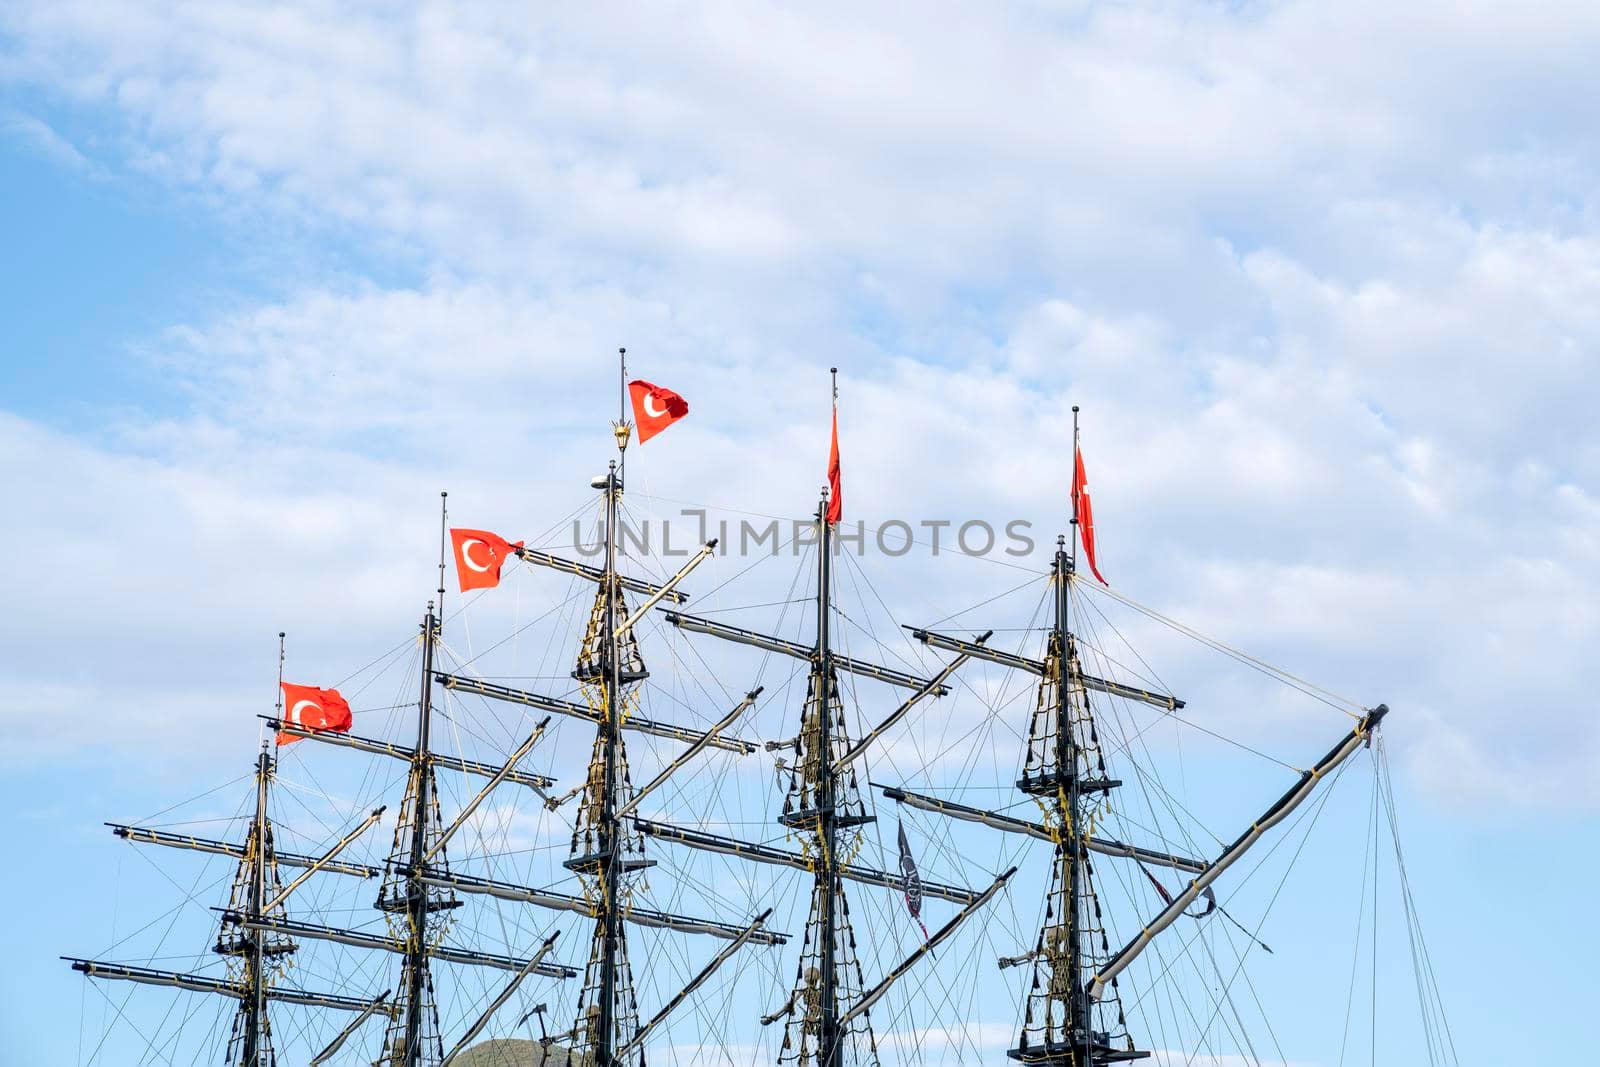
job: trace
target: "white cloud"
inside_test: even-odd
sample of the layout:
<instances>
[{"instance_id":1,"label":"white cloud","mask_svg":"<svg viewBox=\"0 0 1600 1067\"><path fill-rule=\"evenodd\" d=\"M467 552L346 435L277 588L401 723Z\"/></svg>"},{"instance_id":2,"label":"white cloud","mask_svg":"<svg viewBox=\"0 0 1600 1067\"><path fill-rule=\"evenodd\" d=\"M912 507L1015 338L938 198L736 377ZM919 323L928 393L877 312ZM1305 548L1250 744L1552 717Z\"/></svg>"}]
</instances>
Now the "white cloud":
<instances>
[{"instance_id":1,"label":"white cloud","mask_svg":"<svg viewBox=\"0 0 1600 1067\"><path fill-rule=\"evenodd\" d=\"M848 496L870 518L966 513L1060 524L1069 400L1083 403L1106 568L1121 588L1356 696L1393 699L1395 740L1445 794L1467 787L1443 754L1540 768L1549 801L1592 805L1597 738L1568 682L1595 637L1597 439L1588 431L1600 266L1588 205L1584 95L1563 92L1595 36L1592 14L1345 6L1336 18L1310 5L1178 13L1161 6L949 13L908 26L853 9L819 21L764 7L640 13L624 25L573 11L530 19L423 7L411 20L309 8L188 5L109 17L95 4L14 9L9 74L122 113L129 159L212 201L345 228L429 264L430 280L412 290L314 277L285 301L179 325L143 353L188 393L188 414L158 421L127 413L96 443L8 420L13 471L39 503L9 521L12 543L46 545L60 584L22 590L41 677L63 675L68 637L108 643L137 620L142 643L186 634L218 664L290 618L312 643L412 610L428 536L419 515L436 484L507 529L538 521L541 501L571 499L603 445L613 339L648 339L634 365L689 392L697 415L636 470L661 495L799 515L815 492L823 365L844 366ZM1009 579L995 568L937 572L909 563L885 582L956 606ZM111 697L107 675L51 690L85 710ZM172 650L149 643L115 688L148 678ZM305 607L304 589L342 588L338 622ZM1519 736L1496 736L1508 701L1518 709ZM1536 109L1537 142L1518 135Z\"/></svg>"},{"instance_id":2,"label":"white cloud","mask_svg":"<svg viewBox=\"0 0 1600 1067\"><path fill-rule=\"evenodd\" d=\"M48 124L31 115L15 111L0 109L0 136L15 139L31 146L33 150L50 162L67 169L87 173L96 173L96 168L76 147Z\"/></svg>"},{"instance_id":3,"label":"white cloud","mask_svg":"<svg viewBox=\"0 0 1600 1067\"><path fill-rule=\"evenodd\" d=\"M1551 140L1584 127L1580 97L1555 91L1597 29L1577 4L1558 21L1488 8L1465 20L1452 4L1403 18L1384 5L1343 6L1336 20L1307 4L1244 12L1089 6L1076 15L955 8L913 23L853 7L811 20L777 8L745 5L641 12L621 23L590 11L471 13L427 5L403 21L381 11L331 13L319 7L182 5L115 18L93 4L55 4L17 10L18 67L122 109L167 174L216 194L247 192L416 241L456 263L500 264L559 278L602 261L614 268L667 263L694 276L737 262L767 284L803 264L812 283L835 287L863 266L905 298L921 287L933 298L953 277L1025 283L1030 272L1071 270L1104 300L1119 287L1190 309L1226 290L1195 269L1212 259L1205 219L1252 229L1258 219L1323 230L1318 213L1383 181L1418 196L1417 175L1525 149L1503 141L1526 116L1515 105L1534 102Z\"/></svg>"}]
</instances>

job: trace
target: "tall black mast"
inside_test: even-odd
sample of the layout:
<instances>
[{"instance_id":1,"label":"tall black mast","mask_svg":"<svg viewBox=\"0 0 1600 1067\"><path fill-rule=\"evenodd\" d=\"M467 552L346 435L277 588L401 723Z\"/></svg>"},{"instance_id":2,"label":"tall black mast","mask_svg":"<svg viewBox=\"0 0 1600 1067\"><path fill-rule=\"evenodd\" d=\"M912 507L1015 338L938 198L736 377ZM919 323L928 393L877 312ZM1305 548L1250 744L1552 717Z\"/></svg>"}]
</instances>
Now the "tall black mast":
<instances>
[{"instance_id":1,"label":"tall black mast","mask_svg":"<svg viewBox=\"0 0 1600 1067\"><path fill-rule=\"evenodd\" d=\"M1067 973L1072 976L1070 1014L1080 1034L1090 1034L1089 1002L1083 991L1083 953L1084 907L1082 887L1083 852L1081 827L1086 826L1088 813L1081 801L1081 787L1077 772L1077 747L1068 695L1074 682L1072 675L1075 662L1068 626L1069 620L1070 585L1074 572L1077 518L1073 518L1074 553L1069 556L1059 542L1054 563L1056 610L1052 637L1061 654L1055 658L1056 684L1059 695L1055 761L1061 775L1066 778L1065 803L1059 823L1071 830L1059 855L1067 888L1071 913L1067 928ZM1082 1067L1093 1067L1093 1041L1086 1041L1083 1051Z\"/></svg>"},{"instance_id":2,"label":"tall black mast","mask_svg":"<svg viewBox=\"0 0 1600 1067\"><path fill-rule=\"evenodd\" d=\"M928 645L1026 672L1039 679L1019 790L1035 799L1046 818L1038 823L888 786L884 794L913 807L1052 842L1054 851L1043 922L1033 950L997 961L1002 968L1031 963L1032 975L1018 1042L1007 1056L1031 1067L1101 1067L1151 1056L1135 1048L1117 988L1118 975L1203 894L1226 869L1309 796L1319 781L1358 749L1389 710L1385 704L1365 711L1354 729L1212 862L1093 836L1093 820L1103 796L1123 784L1109 777L1089 695L1091 691L1177 713L1185 703L1174 696L1085 673L1069 621L1078 539L1082 532L1094 575L1092 528L1078 529L1090 519L1077 449L1077 406L1073 406L1073 504L1071 552L1065 536L1059 538L1050 571L1055 607L1043 658L1037 660L951 635L913 627L912 635ZM1113 955L1095 887L1091 852L1182 870L1196 876L1176 895L1160 890L1167 906Z\"/></svg>"},{"instance_id":3,"label":"tall black mast","mask_svg":"<svg viewBox=\"0 0 1600 1067\"><path fill-rule=\"evenodd\" d=\"M615 818L619 742L621 726L620 650L617 646L618 588L616 577L616 530L620 483L614 463L608 470L606 485L605 556L603 594L605 598L602 639L606 654L602 681L604 715L600 728L604 741L604 775L600 819L600 867L603 895L603 941L600 969L600 1010L598 1039L594 1048L596 1067L612 1067L615 1044L615 999L617 988L617 960L622 849Z\"/></svg>"},{"instance_id":4,"label":"tall black mast","mask_svg":"<svg viewBox=\"0 0 1600 1067\"><path fill-rule=\"evenodd\" d=\"M1034 973L1018 1046L1007 1053L1013 1059L1043 1067L1090 1067L1148 1056L1126 1041L1123 1047L1112 1047L1110 1033L1094 1030L1094 999L1087 993L1087 966L1097 949L1090 939L1098 936L1101 954L1109 951L1092 885L1092 868L1086 852L1086 837L1098 797L1121 784L1107 777L1087 693L1090 683L1104 690L1110 683L1084 677L1070 625L1069 609L1079 536L1079 516L1075 495L1069 548L1067 537L1059 537L1051 569L1054 609L1044 660L1038 666L1039 682L1026 764L1017 788L1037 799L1046 810L1048 831L1056 842L1045 921L1031 958ZM1078 408L1073 405L1073 471L1077 464ZM1118 1025L1126 1034L1120 1004L1116 1005Z\"/></svg>"},{"instance_id":5,"label":"tall black mast","mask_svg":"<svg viewBox=\"0 0 1600 1067\"><path fill-rule=\"evenodd\" d=\"M417 744L410 754L407 787L376 907L390 915L390 933L402 945L402 976L383 1058L386 1067L428 1067L443 1060L443 1049L433 988L430 959L438 930L437 913L461 906L451 891L426 878L448 873L448 858L441 848L435 856L432 846L443 832L435 781L435 758L431 748L432 702L436 648L441 624L435 605L443 605L447 494L441 493L441 554L437 600L428 601L420 628L422 668L418 705Z\"/></svg>"},{"instance_id":6,"label":"tall black mast","mask_svg":"<svg viewBox=\"0 0 1600 1067\"><path fill-rule=\"evenodd\" d=\"M236 986L238 1002L228 1048L228 1062L235 1067L271 1067L276 1062L268 1011L272 960L296 951L293 940L257 927L242 927L225 917L214 948L217 953L240 960ZM272 827L268 807L270 783L276 767L270 740L264 740L255 765L255 809L230 892L229 913L260 922L267 905L277 899L279 889ZM279 708L281 703L285 635L279 632ZM282 906L274 905L273 914L282 914Z\"/></svg>"},{"instance_id":7,"label":"tall black mast","mask_svg":"<svg viewBox=\"0 0 1600 1067\"><path fill-rule=\"evenodd\" d=\"M821 1027L818 1063L830 1067L838 1062L839 1012L836 965L837 892L838 888L836 839L835 776L827 766L832 760L830 686L835 676L830 645L831 564L833 529L826 519L826 493L816 515L820 533L817 602L817 653L811 681L818 715L817 744L823 763L818 783L817 806L817 825L822 847L816 866L816 885L823 901L820 931L822 955Z\"/></svg>"},{"instance_id":8,"label":"tall black mast","mask_svg":"<svg viewBox=\"0 0 1600 1067\"><path fill-rule=\"evenodd\" d=\"M838 670L852 663L833 652L831 631L832 567L837 535L829 518L829 494L824 490L815 515L817 533L816 644L809 652L811 670L788 792L779 822L800 838L807 864L813 872L812 902L794 991L784 1012L790 1016L778 1062L806 1067L843 1067L847 1063L872 1063L877 1061L871 1026L865 1012L850 1014L865 988L855 951L843 880L844 856L854 845L845 832L874 821L866 812L855 770L838 762L852 747L845 724L838 683Z\"/></svg>"},{"instance_id":9,"label":"tall black mast","mask_svg":"<svg viewBox=\"0 0 1600 1067\"><path fill-rule=\"evenodd\" d=\"M404 965L406 997L403 1064L412 1067L422 1064L426 1002L425 992L431 984L426 938L428 914L428 895L426 886L420 881L426 847L428 815L432 806L432 777L427 755L430 750L432 676L436 627L434 604L429 601L422 625L423 656L417 739L412 771L411 845L406 886L407 939Z\"/></svg>"},{"instance_id":10,"label":"tall black mast","mask_svg":"<svg viewBox=\"0 0 1600 1067\"><path fill-rule=\"evenodd\" d=\"M1084 991L1083 937L1086 906L1083 897L1084 841L1089 814L1082 802L1081 782L1077 772L1078 753L1069 697L1074 687L1083 692L1076 678L1077 658L1069 627L1070 596L1080 531L1078 509L1075 500L1071 520L1071 555L1064 552L1058 542L1055 564L1056 613L1054 639L1060 652L1056 660L1059 716L1056 759L1063 774L1071 774L1066 794L1067 807L1062 822L1071 829L1067 853L1069 898L1072 910L1069 940L1069 973L1073 976L1071 1015L1084 1038L1083 1067L1092 1067L1094 1058L1089 999ZM1079 444L1078 406L1073 404L1073 458L1075 479Z\"/></svg>"},{"instance_id":11,"label":"tall black mast","mask_svg":"<svg viewBox=\"0 0 1600 1067\"><path fill-rule=\"evenodd\" d=\"M618 570L620 506L624 488L618 460L610 462L606 474L591 483L603 491L604 565L595 577L599 584L574 676L581 684L586 706L594 713L596 735L572 839L572 854L565 864L585 881L585 896L594 902L595 925L572 1037L572 1055L598 1067L641 1062L634 1038L639 1024L624 926L631 890L627 882L631 873L652 864L643 856L639 835L627 833L622 813L631 794L624 734L628 704L637 699L632 691L648 676L633 631L622 627L630 609L623 595L624 581ZM621 418L612 425L620 455L624 456L632 425Z\"/></svg>"},{"instance_id":12,"label":"tall black mast","mask_svg":"<svg viewBox=\"0 0 1600 1067\"><path fill-rule=\"evenodd\" d=\"M232 1067L271 1067L276 1062L267 1005L275 995L270 988L272 960L296 951L295 943L283 935L252 926L239 926L238 918L259 923L270 903L273 916L282 914L281 905L274 904L278 891L273 833L268 808L269 785L275 768L270 741L263 742L255 768L256 792L254 812L244 846L229 853L240 857L226 911L213 951L240 961L229 988L237 1003L226 1059Z\"/></svg>"},{"instance_id":13,"label":"tall black mast","mask_svg":"<svg viewBox=\"0 0 1600 1067\"><path fill-rule=\"evenodd\" d=\"M246 951L246 980L249 997L248 1003L240 1005L244 1016L243 1050L239 1064L255 1067L263 1063L262 1048L266 1027L266 1003L263 958L265 932L257 928L248 932ZM259 918L263 903L266 872L266 838L268 778L272 772L272 761L268 742L264 742L258 758L256 780L256 803L253 824L254 845L250 875L249 913ZM270 1045L265 1062L271 1063Z\"/></svg>"},{"instance_id":14,"label":"tall black mast","mask_svg":"<svg viewBox=\"0 0 1600 1067\"><path fill-rule=\"evenodd\" d=\"M262 1037L267 1028L267 995L266 970L261 965L261 951L266 943L266 931L251 929L245 936L245 989L250 991L250 999L239 1004L245 1016L245 1046L238 1062L249 1067L257 1067L262 1061ZM261 905L266 903L267 863L267 781L272 774L272 752L269 741L261 741L261 752L256 759L256 815L250 825L255 847L247 852L250 857L250 915L261 919ZM278 702L283 702L283 633L278 633ZM272 1062L269 1048L267 1062Z\"/></svg>"}]
</instances>

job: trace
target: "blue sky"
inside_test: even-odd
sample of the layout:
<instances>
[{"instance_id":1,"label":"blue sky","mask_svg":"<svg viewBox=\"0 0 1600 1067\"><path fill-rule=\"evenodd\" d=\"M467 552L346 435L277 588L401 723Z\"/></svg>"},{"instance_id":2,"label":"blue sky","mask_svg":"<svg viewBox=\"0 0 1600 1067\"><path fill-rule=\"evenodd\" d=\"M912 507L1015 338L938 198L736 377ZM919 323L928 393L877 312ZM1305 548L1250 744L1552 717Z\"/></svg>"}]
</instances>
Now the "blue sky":
<instances>
[{"instance_id":1,"label":"blue sky","mask_svg":"<svg viewBox=\"0 0 1600 1067\"><path fill-rule=\"evenodd\" d=\"M697 500L757 514L803 515L822 476L827 366L841 367L849 500L861 517L1027 519L1043 532L1063 522L1070 403L1081 404L1106 572L1120 591L1339 691L1396 709L1387 730L1407 830L1407 857L1464 1062L1490 1063L1508 1040L1551 1062L1580 1062L1596 934L1583 922L1600 804L1600 735L1590 699L1600 603L1600 438L1593 429L1600 302L1594 55L1600 23L1588 5L1098 4L939 7L913 23L887 13L706 4L604 16L308 4L120 10L89 3L16 4L0 19L0 207L10 251L0 272L0 455L10 498L0 530L16 568L3 630L5 847L39 865L40 877L7 881L13 963L0 974L0 1059L80 1063L78 1035L100 1030L99 1002L54 957L104 946L171 887L98 824L156 811L243 771L284 627L305 674L340 678L401 638L431 587L436 491L448 486L460 521L520 535L578 507L605 451L616 345L629 345L635 371L689 396L694 417L629 462L655 515ZM1219 728L1286 759L1320 754L1340 727L1173 648L1163 664ZM918 554L866 561L899 620L974 603L1016 583L1012 571ZM1287 1063L1335 1064L1315 1006L1288 1007L1276 1032ZM1276 788L1268 775L1196 793L1224 821ZM1331 880L1304 889L1303 916L1345 923L1351 901ZM1311 959L1349 944L1279 931ZM1383 1038L1410 1049L1398 1010ZM1201 765L1229 777L1234 765L1215 751Z\"/></svg>"}]
</instances>

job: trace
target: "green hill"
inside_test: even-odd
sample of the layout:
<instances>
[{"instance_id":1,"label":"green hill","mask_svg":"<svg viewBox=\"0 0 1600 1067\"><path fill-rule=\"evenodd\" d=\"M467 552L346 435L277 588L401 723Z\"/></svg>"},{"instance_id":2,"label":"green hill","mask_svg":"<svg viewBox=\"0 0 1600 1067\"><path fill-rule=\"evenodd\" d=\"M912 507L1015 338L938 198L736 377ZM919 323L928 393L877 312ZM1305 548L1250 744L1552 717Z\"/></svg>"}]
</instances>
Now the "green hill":
<instances>
[{"instance_id":1,"label":"green hill","mask_svg":"<svg viewBox=\"0 0 1600 1067\"><path fill-rule=\"evenodd\" d=\"M518 1039L503 1039L484 1042L465 1050L455 1061L453 1067L570 1067L567 1051L556 1045L544 1050L538 1041Z\"/></svg>"}]
</instances>

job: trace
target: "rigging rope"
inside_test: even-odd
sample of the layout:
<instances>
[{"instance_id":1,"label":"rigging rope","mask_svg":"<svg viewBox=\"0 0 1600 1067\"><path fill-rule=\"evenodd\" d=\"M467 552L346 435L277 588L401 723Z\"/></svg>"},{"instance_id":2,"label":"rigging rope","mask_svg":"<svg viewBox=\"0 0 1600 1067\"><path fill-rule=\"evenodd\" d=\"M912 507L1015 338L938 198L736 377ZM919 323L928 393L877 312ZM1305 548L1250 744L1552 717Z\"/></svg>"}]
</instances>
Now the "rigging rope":
<instances>
[{"instance_id":1,"label":"rigging rope","mask_svg":"<svg viewBox=\"0 0 1600 1067\"><path fill-rule=\"evenodd\" d=\"M1106 586L1089 585L1095 594L1107 596L1167 627L1261 672L1271 676L1358 721L1363 717L1366 709L1358 702L1326 689L1256 657L1208 636L1137 601Z\"/></svg>"}]
</instances>

